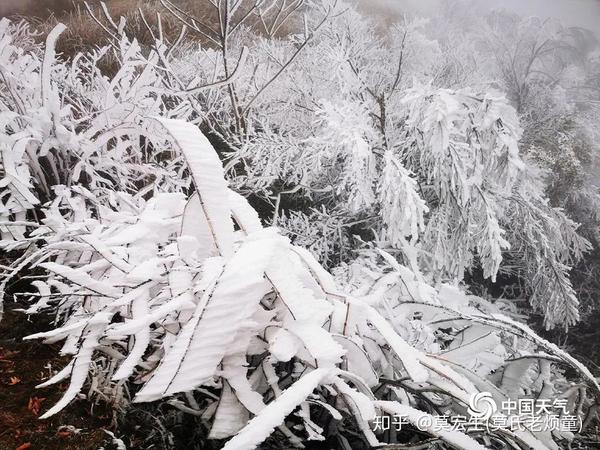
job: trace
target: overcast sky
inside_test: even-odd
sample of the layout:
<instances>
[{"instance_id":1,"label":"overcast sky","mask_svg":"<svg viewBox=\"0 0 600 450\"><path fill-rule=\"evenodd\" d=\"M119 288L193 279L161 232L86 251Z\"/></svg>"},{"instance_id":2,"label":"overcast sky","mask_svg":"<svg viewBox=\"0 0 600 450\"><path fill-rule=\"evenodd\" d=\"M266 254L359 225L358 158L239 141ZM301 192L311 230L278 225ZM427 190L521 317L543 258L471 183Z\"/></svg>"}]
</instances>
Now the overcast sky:
<instances>
[{"instance_id":1,"label":"overcast sky","mask_svg":"<svg viewBox=\"0 0 600 450\"><path fill-rule=\"evenodd\" d=\"M515 11L526 16L537 16L541 18L553 17L559 19L566 26L580 26L593 30L600 38L600 0L476 0L475 3L487 9L495 9L504 8ZM360 0L364 9L372 7L379 9L383 7L399 12L413 11L427 16L439 7L443 0Z\"/></svg>"}]
</instances>

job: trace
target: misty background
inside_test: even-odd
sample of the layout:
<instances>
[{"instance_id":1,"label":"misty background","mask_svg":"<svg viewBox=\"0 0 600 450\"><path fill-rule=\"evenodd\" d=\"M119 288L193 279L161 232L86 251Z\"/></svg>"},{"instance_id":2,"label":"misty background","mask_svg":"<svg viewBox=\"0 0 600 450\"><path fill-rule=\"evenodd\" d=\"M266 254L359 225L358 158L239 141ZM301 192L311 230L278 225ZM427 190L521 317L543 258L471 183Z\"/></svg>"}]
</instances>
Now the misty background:
<instances>
[{"instance_id":1,"label":"misty background","mask_svg":"<svg viewBox=\"0 0 600 450\"><path fill-rule=\"evenodd\" d=\"M456 0L463 3L467 2L471 3L473 8L480 9L484 12L494 9L504 9L511 10L525 16L537 16L541 18L558 18L564 25L582 27L592 30L600 37L600 0L505 0L501 1L491 0ZM363 10L387 16L391 15L411 14L422 16L428 16L440 9L447 0L357 0ZM63 8L65 4L70 2L58 0L0 0L0 16L17 13L27 15L44 16L54 8ZM145 3L140 1L131 3Z\"/></svg>"},{"instance_id":2,"label":"misty background","mask_svg":"<svg viewBox=\"0 0 600 450\"><path fill-rule=\"evenodd\" d=\"M501 1L493 0L458 0L462 3L471 3L472 7L479 9L484 12L496 9L505 9L513 11L523 16L536 16L544 19L549 18L559 19L564 25L582 27L594 31L596 35L600 36L600 0L505 0ZM371 10L386 14L399 14L410 13L422 16L428 16L434 13L442 7L446 0L360 0L361 5L364 10Z\"/></svg>"}]
</instances>

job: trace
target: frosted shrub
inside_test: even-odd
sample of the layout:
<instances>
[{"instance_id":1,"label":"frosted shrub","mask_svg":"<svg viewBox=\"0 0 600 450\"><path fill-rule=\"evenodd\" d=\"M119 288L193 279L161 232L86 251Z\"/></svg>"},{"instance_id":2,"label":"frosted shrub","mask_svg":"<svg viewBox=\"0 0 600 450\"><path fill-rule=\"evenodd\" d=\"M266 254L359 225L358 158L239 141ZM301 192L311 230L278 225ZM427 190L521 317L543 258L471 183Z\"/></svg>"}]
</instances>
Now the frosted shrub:
<instances>
[{"instance_id":1,"label":"frosted shrub","mask_svg":"<svg viewBox=\"0 0 600 450\"><path fill-rule=\"evenodd\" d=\"M434 289L416 266L403 266L386 252L373 250L337 273L346 293L305 249L292 245L273 228L263 228L257 214L242 197L227 188L220 161L208 141L193 125L161 118L160 125L169 133L174 151L183 153L194 182L195 192L187 199L180 193L159 193L146 202L116 191L104 204L86 190L64 190L48 209L46 221L32 236L45 244L26 261L49 272L48 280L34 283L39 292L28 314L50 309L58 315L60 327L27 337L53 342L65 340L62 353L72 355L72 361L42 386L69 379L70 385L62 399L41 417L47 417L60 411L81 391L96 353L107 359L105 383L130 381L135 403L171 398L170 403L202 417L211 427L210 438L230 438L224 448L255 448L277 428L293 444L330 437L331 427L325 428L319 409L327 413L343 437L348 427L357 429L369 445L379 444L371 424L377 414L398 414L413 422L419 414L434 414L436 405L450 415L462 413L475 392L493 392L496 400L561 396L581 402L571 411L584 415L589 405L553 365L569 364L593 393L600 389L595 380L581 364L506 315L501 308L445 283ZM555 439L570 439L569 435L552 436L530 430L501 430L499 438L530 448L556 448ZM466 433L433 432L449 445L465 449L480 449L484 447ZM520 378L519 371L532 371L532 376L515 384L496 374ZM197 393L192 403L179 393Z\"/></svg>"},{"instance_id":2,"label":"frosted shrub","mask_svg":"<svg viewBox=\"0 0 600 450\"><path fill-rule=\"evenodd\" d=\"M164 74L157 69L166 49L161 46L144 56L138 42L123 37L114 51L120 67L110 79L101 73L98 64L110 48L77 55L72 62L66 63L56 58L54 46L65 26L59 25L47 36L45 51L35 50L25 51L18 37L25 32L4 18L0 23L0 70L3 76L0 97L2 168L0 187L0 229L3 239L22 238L26 213L40 203L53 198L53 186L79 184L92 188L130 190L149 178L176 185L172 189L179 189L178 181L172 176L177 167L177 161L165 161L157 140L153 148L141 145L141 141L151 135L150 130L143 130L143 116L168 115L186 118L190 115L190 107L174 108L179 102L176 95L164 91Z\"/></svg>"}]
</instances>

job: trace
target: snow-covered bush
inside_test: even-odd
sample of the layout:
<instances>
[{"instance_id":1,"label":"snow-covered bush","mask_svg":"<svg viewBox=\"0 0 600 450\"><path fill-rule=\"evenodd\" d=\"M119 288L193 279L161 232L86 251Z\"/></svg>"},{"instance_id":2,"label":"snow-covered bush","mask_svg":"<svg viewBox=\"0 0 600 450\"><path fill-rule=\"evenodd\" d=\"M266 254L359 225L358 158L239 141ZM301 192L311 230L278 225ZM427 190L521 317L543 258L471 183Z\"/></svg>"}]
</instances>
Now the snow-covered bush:
<instances>
[{"instance_id":1,"label":"snow-covered bush","mask_svg":"<svg viewBox=\"0 0 600 450\"><path fill-rule=\"evenodd\" d=\"M345 430L357 429L370 446L379 443L371 425L376 414L399 414L414 422L417 416L440 409L449 415L464 413L474 392L493 392L496 400L564 396L572 413L584 416L599 388L593 376L578 362L506 315L501 303L494 305L446 283L434 289L415 264L404 266L383 250L370 250L352 264L338 269L337 277L346 290L342 292L331 275L305 250L293 245L273 228L263 228L257 214L241 196L228 189L216 151L194 125L163 119L158 122L169 135L174 151L184 154L196 188L189 200L177 193L161 193L146 202L118 192L104 201L85 189L64 189L49 207L43 224L30 238L44 244L22 263L45 269L50 275L46 281L36 280L36 300L27 312L54 311L60 324L56 329L29 336L51 342L66 340L61 352L72 355L72 361L42 387L69 379L70 385L61 400L41 417L55 415L79 394L94 360L102 369L107 390L128 380L134 403L170 398L170 404L200 416L211 425L210 437L218 439L233 437L224 448L255 448L277 428L294 445L331 436L330 419L344 440ZM533 449L558 448L555 441L573 436L503 429L497 437ZM467 434L439 432L437 437L451 446L477 450L484 447ZM556 369L555 364L571 365L591 391L589 401ZM188 398L177 394L196 392L191 402Z\"/></svg>"},{"instance_id":2,"label":"snow-covered bush","mask_svg":"<svg viewBox=\"0 0 600 450\"><path fill-rule=\"evenodd\" d=\"M158 45L145 55L137 41L123 37L113 48L107 47L81 54L68 63L56 58L54 47L65 26L59 24L46 38L45 50L30 44L28 49L21 36L31 33L26 25L0 21L0 70L2 77L0 96L2 167L0 214L2 238L21 237L27 212L40 203L54 198L53 186L61 185L68 186L80 184L92 189L131 191L152 186L148 179L180 187L179 177L173 176L178 159L167 158L160 147L146 145L146 140L152 137L150 131L143 128L143 118L156 115L192 119L193 108L178 97L179 89L164 86L169 78L166 46ZM99 63L109 51L118 62L118 70L109 78L99 70ZM6 224L14 215L13 225Z\"/></svg>"}]
</instances>

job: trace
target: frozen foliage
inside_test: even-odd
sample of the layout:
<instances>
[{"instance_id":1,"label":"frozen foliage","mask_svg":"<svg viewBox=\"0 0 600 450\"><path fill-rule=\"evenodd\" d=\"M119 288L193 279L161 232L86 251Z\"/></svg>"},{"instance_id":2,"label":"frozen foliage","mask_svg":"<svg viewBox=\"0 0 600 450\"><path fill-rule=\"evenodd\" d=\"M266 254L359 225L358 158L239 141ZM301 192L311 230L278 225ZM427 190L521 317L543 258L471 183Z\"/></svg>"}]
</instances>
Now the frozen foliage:
<instances>
[{"instance_id":1,"label":"frozen foliage","mask_svg":"<svg viewBox=\"0 0 600 450\"><path fill-rule=\"evenodd\" d=\"M193 30L211 41L211 49L157 42L147 49L123 34L122 24L113 23L111 45L64 61L53 50L63 26L48 34L45 47L33 43L28 27L0 21L0 148L2 156L0 211L1 249L16 252L10 267L2 266L2 296L12 281L35 269L37 275L27 292L11 294L29 302L24 314L53 314L56 327L27 338L64 343L61 352L72 360L39 388L69 381L64 396L41 417L57 414L87 389L116 403L160 401L198 417L228 449L255 448L274 434L291 447L308 440L334 440L347 449L361 441L371 447L391 438L372 431L376 414L399 414L413 424L431 414L465 415L472 394L489 391L497 400L566 398L568 410L587 427L595 417L600 386L585 366L517 321L514 303L472 296L464 282L466 274L479 272L493 283L500 276L516 276L525 286L532 306L543 313L547 327L575 324L579 305L568 274L590 245L577 232L577 224L546 198L543 174L518 151L524 135L519 113L504 95L488 87L440 86L448 68L439 43L426 37L426 22L402 22L387 40L376 34L369 22L347 5L307 5L301 32L276 40L282 17L294 16L302 2L271 12L226 1L219 27L211 31L179 15ZM525 430L495 432L493 439L508 448L555 449L574 438L572 434ZM486 435L428 430L439 446L478 450L491 442ZM263 30L257 34L244 20L256 12ZM117 59L110 75L98 69L106 56ZM254 210L245 197L268 210ZM173 15L182 14L165 0Z\"/></svg>"},{"instance_id":2,"label":"frozen foliage","mask_svg":"<svg viewBox=\"0 0 600 450\"><path fill-rule=\"evenodd\" d=\"M72 362L43 386L69 379L70 385L61 400L41 417L48 417L66 406L81 391L95 353L102 353L107 374L115 382L133 377L142 384L132 401L152 401L205 386L220 395L220 401L203 395L198 412L212 424L211 436L221 438L237 435L224 448L254 448L278 427L293 443L302 440L287 426L295 423L312 439L324 439L324 429L317 422L316 410L324 409L342 424L351 419L372 446L379 441L368 425L377 411L406 414L414 418L425 399L458 414L477 390L491 389L508 398L534 397L542 385L546 396L560 395L567 383L559 372L542 370L548 354L574 367L593 392L599 389L593 377L581 365L522 326L504 318L497 306L469 296L454 286L442 285L438 291L425 282L423 275L397 263L389 254L371 252L339 274L352 295L342 294L333 279L306 250L293 246L274 229L263 228L253 209L223 182L221 166L211 145L192 124L162 119L159 125L169 133L175 150L184 154L197 191L187 200L180 194L161 193L146 203L117 192L109 204L84 204L95 199L91 192L65 189L49 209L44 224L33 237L46 245L28 258L30 264L44 268L51 274L47 281L36 283L40 297L28 312L52 308L65 319L60 327L28 337L54 342L65 339L62 353L72 355ZM539 357L539 374L521 388L495 380L492 374L511 370L511 359L526 355L536 366ZM557 448L553 438L529 431L518 434L506 431L506 439L540 448ZM482 447L471 438L458 432L438 435L441 440L468 450ZM429 398L427 392L432 387L444 394ZM581 398L581 414L588 404ZM473 360L464 353L481 355Z\"/></svg>"},{"instance_id":3,"label":"frozen foliage","mask_svg":"<svg viewBox=\"0 0 600 450\"><path fill-rule=\"evenodd\" d=\"M401 250L406 239L420 247L420 264L441 281L461 280L468 271L479 271L494 283L499 273L519 273L533 307L545 316L546 327L571 326L578 321L578 301L569 280L569 270L589 248L588 242L576 234L577 225L547 201L541 176L518 152L522 133L518 113L503 94L491 88L440 88L430 80L440 49L423 35L424 23L402 23L388 41L377 35L368 21L351 10L327 21L314 44L306 47L297 60L248 110L248 120L253 122L227 165L235 188L255 194L274 204L278 223L322 254L329 244L335 255L322 257L321 261L336 261L347 245L344 238L336 238L340 245L305 238L314 234L316 215L306 210L279 213L282 198L308 202L316 209L335 211L340 230L350 241L357 234L363 239L378 241L380 246ZM257 52L264 51L268 61L274 52L259 40ZM235 83L245 89L246 79L242 75ZM418 52L425 58L415 61Z\"/></svg>"},{"instance_id":4,"label":"frozen foliage","mask_svg":"<svg viewBox=\"0 0 600 450\"><path fill-rule=\"evenodd\" d=\"M172 174L177 161L165 161L158 148L148 148L140 140L151 133L143 129L141 118L159 114L168 116L167 104L173 105L175 100L162 95L164 79L157 66L164 57L165 47L159 47L145 58L137 42L123 38L114 53L120 69L109 79L101 74L98 63L109 49L80 55L68 64L55 60L54 43L65 27L59 25L48 35L44 54L40 48L31 53L17 46L20 33L27 33L4 19L0 23L0 69L3 81L0 108L2 120L2 194L0 206L3 238L22 237L23 226L17 224L25 217L24 213L40 202L52 198L54 186L82 183L94 189L130 189L148 176L177 184ZM15 225L7 226L7 222L10 215L15 215ZM186 118L186 111L175 110L171 113Z\"/></svg>"},{"instance_id":5,"label":"frozen foliage","mask_svg":"<svg viewBox=\"0 0 600 450\"><path fill-rule=\"evenodd\" d=\"M527 187L528 192L546 191L550 205L561 208L558 214L541 204L546 201L541 198L528 205L543 224L548 242L557 242L558 252L544 263L545 256L533 248L520 254L526 264L514 269L528 272L527 265L542 266L541 275L518 295L532 295L534 304L538 303L534 287L539 285L552 286L555 278L565 280L569 270L560 265L574 266L575 285L585 313L593 306L592 298L597 291L598 265L597 250L582 261L569 261L562 249L575 243L573 255L586 246L563 233L572 227L560 225L562 238L556 239L557 233L545 218L553 217L552 221L564 222L567 215L582 225L576 230L598 248L599 224L597 213L600 194L597 182L599 149L596 123L598 119L598 72L597 68L598 40L589 29L563 27L557 21L526 18L504 11L481 15L472 9L457 6L451 15L438 16L431 31L452 50L452 59L447 62L447 71L460 71L459 86L475 82L492 82L503 90L517 110L523 132L520 142L520 151L527 159L528 173L535 165L542 171L535 170L538 187ZM530 225L524 242L531 242L535 233ZM553 286L553 292L564 289L565 283L559 281L560 288ZM517 219L524 210L520 207L512 217ZM559 275L549 278L542 274L555 272ZM532 176L526 175L525 185L530 185ZM466 53L473 57L465 58Z\"/></svg>"}]
</instances>

